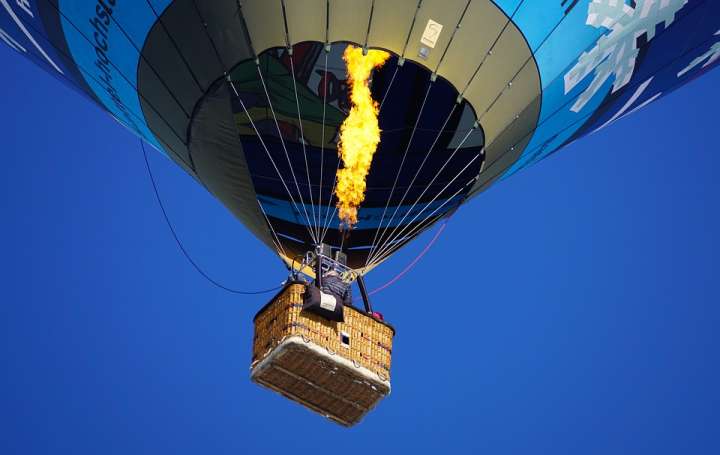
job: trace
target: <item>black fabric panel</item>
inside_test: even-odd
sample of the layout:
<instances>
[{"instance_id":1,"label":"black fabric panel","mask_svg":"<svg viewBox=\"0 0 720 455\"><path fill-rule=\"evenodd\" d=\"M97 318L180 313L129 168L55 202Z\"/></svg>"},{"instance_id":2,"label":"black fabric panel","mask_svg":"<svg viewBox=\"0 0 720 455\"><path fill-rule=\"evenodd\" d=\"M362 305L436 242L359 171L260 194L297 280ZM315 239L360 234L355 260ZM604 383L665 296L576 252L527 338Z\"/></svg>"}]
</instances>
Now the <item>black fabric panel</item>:
<instances>
[{"instance_id":1,"label":"black fabric panel","mask_svg":"<svg viewBox=\"0 0 720 455\"><path fill-rule=\"evenodd\" d=\"M195 0L176 0L162 14L162 20L170 35L177 44L185 59L189 64L197 79L202 90L207 90L214 81L223 75L224 70L215 53L212 45L194 5ZM213 0L212 4L220 2Z\"/></svg>"},{"instance_id":2,"label":"black fabric panel","mask_svg":"<svg viewBox=\"0 0 720 455\"><path fill-rule=\"evenodd\" d=\"M147 81L157 82L156 78L152 77L144 77L143 84L139 83L143 97L139 100L147 125L156 137L164 143L171 147L173 151L179 155L191 166L193 166L189 151L187 145L183 140L187 135L183 132L188 128L189 120L183 118L175 103L170 99L161 95L162 91L151 91L158 85ZM153 109L144 98L152 99L152 105L157 109ZM171 129L174 121L176 127ZM161 101L164 104L158 105Z\"/></svg>"},{"instance_id":3,"label":"black fabric panel","mask_svg":"<svg viewBox=\"0 0 720 455\"><path fill-rule=\"evenodd\" d=\"M139 90L144 98L141 103L149 125L153 132L178 151L184 151L188 162L194 166L195 157L187 150L187 143L192 115L205 92L212 82L223 78L225 65L234 65L244 59L250 58L251 54L245 39L246 34L237 14L237 4L233 1L196 2L192 0L179 0L174 2L163 12L149 33L142 51L144 58L140 60L138 71Z\"/></svg>"},{"instance_id":4,"label":"black fabric panel","mask_svg":"<svg viewBox=\"0 0 720 455\"><path fill-rule=\"evenodd\" d=\"M200 15L208 26L207 31L216 47L225 68L230 69L239 62L253 57L252 52L247 41L247 33L241 20L237 0L224 0L202 1L195 0Z\"/></svg>"},{"instance_id":5,"label":"black fabric panel","mask_svg":"<svg viewBox=\"0 0 720 455\"><path fill-rule=\"evenodd\" d=\"M150 67L146 61L141 59L139 63L138 74L138 84L141 95L141 105L147 119L154 117L153 125L166 140L170 141L171 134L177 142L186 141L188 127L190 120L189 114L185 112L179 103L170 92L168 88L158 76ZM187 150L183 143L182 149Z\"/></svg>"},{"instance_id":6,"label":"black fabric panel","mask_svg":"<svg viewBox=\"0 0 720 455\"><path fill-rule=\"evenodd\" d=\"M176 148L186 150L199 181L263 242L274 249L267 223L258 206L230 105L231 95L224 80L225 65L234 66L240 61L252 57L245 39L246 34L238 17L236 1L218 0L211 2L198 2L191 0L177 0L162 12L146 39L143 50L145 61L141 60L138 73L140 91L159 112L158 116L146 102L142 104L150 128L160 138ZM178 139L165 122L172 124L172 130L187 142L187 146L177 143Z\"/></svg>"},{"instance_id":7,"label":"black fabric panel","mask_svg":"<svg viewBox=\"0 0 720 455\"><path fill-rule=\"evenodd\" d=\"M148 34L142 52L148 62L171 90L185 112L191 113L196 103L203 93L200 86L195 82L191 70L185 63L163 26L165 19L161 17ZM147 92L147 96L156 97L167 94L161 93L156 94L151 90L146 90L144 86L148 77L152 72L147 63L141 60L138 75L139 86ZM180 136L186 138L186 133Z\"/></svg>"},{"instance_id":8,"label":"black fabric panel","mask_svg":"<svg viewBox=\"0 0 720 455\"><path fill-rule=\"evenodd\" d=\"M249 228L254 235L274 250L271 234L257 203L254 187L248 171L242 145L239 139L230 103L231 96L226 83L220 81L203 100L199 106L193 119L191 131L190 146L196 167L196 172L209 191L216 197L244 224Z\"/></svg>"}]
</instances>

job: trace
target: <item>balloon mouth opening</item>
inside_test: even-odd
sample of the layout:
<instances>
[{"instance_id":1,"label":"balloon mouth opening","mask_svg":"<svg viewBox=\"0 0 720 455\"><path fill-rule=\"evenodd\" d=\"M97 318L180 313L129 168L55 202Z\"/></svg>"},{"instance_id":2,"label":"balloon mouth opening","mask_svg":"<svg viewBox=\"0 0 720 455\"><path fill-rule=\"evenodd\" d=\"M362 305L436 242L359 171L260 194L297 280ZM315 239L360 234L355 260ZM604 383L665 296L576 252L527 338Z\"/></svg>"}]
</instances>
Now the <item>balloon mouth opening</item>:
<instances>
[{"instance_id":1,"label":"balloon mouth opening","mask_svg":"<svg viewBox=\"0 0 720 455\"><path fill-rule=\"evenodd\" d=\"M287 257L301 255L319 243L326 243L347 253L349 266L355 269L367 268L370 257L380 261L446 215L460 204L470 188L466 183L481 172L482 159L473 159L484 146L484 135L473 106L460 96L458 89L417 61L388 52L382 64L372 70L366 79L369 94L377 109L378 143L365 178L364 196L351 223L338 216L337 175L347 164L342 162L342 127L353 107L347 64L342 55L353 43L302 42L289 49L284 47L271 48L259 54L256 60L245 61L230 71L227 81L232 82L231 110L263 222L272 228L273 245ZM365 57L374 49L360 49L359 54ZM387 251L377 249L381 242Z\"/></svg>"}]
</instances>

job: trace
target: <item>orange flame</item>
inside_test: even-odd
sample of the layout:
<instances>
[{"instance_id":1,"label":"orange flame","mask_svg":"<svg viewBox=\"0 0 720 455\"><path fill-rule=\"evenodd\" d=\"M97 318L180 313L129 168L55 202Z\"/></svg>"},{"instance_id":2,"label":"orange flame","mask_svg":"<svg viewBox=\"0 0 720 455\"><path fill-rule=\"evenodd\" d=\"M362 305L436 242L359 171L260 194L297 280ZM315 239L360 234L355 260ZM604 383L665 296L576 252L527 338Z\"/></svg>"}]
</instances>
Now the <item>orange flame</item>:
<instances>
[{"instance_id":1,"label":"orange flame","mask_svg":"<svg viewBox=\"0 0 720 455\"><path fill-rule=\"evenodd\" d=\"M378 120L379 105L372 97L368 81L373 70L382 66L391 54L377 50L369 50L365 56L361 48L350 45L345 49L343 56L347 66L348 81L350 88L351 111L341 126L338 148L344 167L338 171L336 189L335 193L338 199L339 218L350 228L357 223L357 209L365 198L366 178L371 166L373 156L380 141L380 131Z\"/></svg>"}]
</instances>

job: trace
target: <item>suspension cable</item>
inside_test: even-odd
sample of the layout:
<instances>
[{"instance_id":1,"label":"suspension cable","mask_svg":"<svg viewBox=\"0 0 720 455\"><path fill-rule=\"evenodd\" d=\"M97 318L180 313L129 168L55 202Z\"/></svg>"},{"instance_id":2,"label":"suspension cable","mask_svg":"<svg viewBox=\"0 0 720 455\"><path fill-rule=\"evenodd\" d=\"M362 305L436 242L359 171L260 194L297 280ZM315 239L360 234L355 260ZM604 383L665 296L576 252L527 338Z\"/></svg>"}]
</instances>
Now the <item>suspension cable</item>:
<instances>
[{"instance_id":1,"label":"suspension cable","mask_svg":"<svg viewBox=\"0 0 720 455\"><path fill-rule=\"evenodd\" d=\"M308 224L307 227L313 242L317 243L314 232L310 229L311 223L303 197L296 177L282 133L280 129L279 124L267 87L260 65L259 58L256 61L256 68L259 75L261 83L263 87L265 95L269 105L279 138L287 160L298 194L303 211Z\"/></svg>"},{"instance_id":2,"label":"suspension cable","mask_svg":"<svg viewBox=\"0 0 720 455\"><path fill-rule=\"evenodd\" d=\"M407 196L429 157L430 156L449 121L458 105L457 103L454 103L452 108L430 147L428 151L425 155L421 163L399 202L396 206L394 211L381 235L379 239L377 238L377 234L383 226L379 224L370 252L372 254L376 247L375 239L377 239L377 245L381 242L388 229L394 220L399 209Z\"/></svg>"},{"instance_id":3,"label":"suspension cable","mask_svg":"<svg viewBox=\"0 0 720 455\"><path fill-rule=\"evenodd\" d=\"M397 231L402 225L401 223L395 228L388 239L384 242L383 246L376 251L375 257L370 263L381 257L388 248L392 248L392 243L396 241L402 234L406 232L419 216L433 204L437 198L441 196L460 175L481 155L477 153L466 165L427 205L421 210L393 237L393 233ZM430 218L449 202L456 197L470 185L477 181L478 177L476 176L463 186L454 194L437 207L432 213L424 218L425 221ZM409 210L407 214L411 213Z\"/></svg>"},{"instance_id":4,"label":"suspension cable","mask_svg":"<svg viewBox=\"0 0 720 455\"><path fill-rule=\"evenodd\" d=\"M330 216L325 219L325 226L321 238L321 243L323 242L326 236L333 219L337 211L337 206L333 207L332 213L330 213L330 204L325 214ZM334 183L331 194L334 194L335 189L335 185ZM339 168L339 164L336 168L336 177Z\"/></svg>"},{"instance_id":5,"label":"suspension cable","mask_svg":"<svg viewBox=\"0 0 720 455\"><path fill-rule=\"evenodd\" d=\"M393 86L395 80L400 67L399 62L397 62L393 74L383 97L379 105L378 112L378 116L381 111L384 104L389 95L390 91Z\"/></svg>"},{"instance_id":6,"label":"suspension cable","mask_svg":"<svg viewBox=\"0 0 720 455\"><path fill-rule=\"evenodd\" d=\"M227 68L213 39L207 29L207 23L203 17L195 0L192 1L196 14L203 25L204 32L212 47L216 57L222 68L226 77L243 109L265 151L277 173L291 200L296 211L301 214L291 194L264 141L251 117L232 80ZM260 76L275 122L281 142L285 151L289 166L297 187L297 181L294 177L294 172L279 127L262 74L260 70L259 59L256 57L256 67ZM314 242L314 235L309 226L309 220L307 225L305 226ZM272 227L266 214L265 217L270 227ZM298 188L299 195L302 202L302 195ZM239 15L243 23L242 14ZM307 218L307 211L305 210L306 220ZM303 202L303 210L305 206ZM264 209L261 208L264 214Z\"/></svg>"},{"instance_id":7,"label":"suspension cable","mask_svg":"<svg viewBox=\"0 0 720 455\"><path fill-rule=\"evenodd\" d=\"M373 268L377 266L410 242L417 236L421 235L438 221L448 215L445 213L441 213L434 216L429 216L415 226L405 235L401 238L394 241L390 249L379 256L377 260L373 261L369 267ZM453 209L458 209L456 205Z\"/></svg>"},{"instance_id":8,"label":"suspension cable","mask_svg":"<svg viewBox=\"0 0 720 455\"><path fill-rule=\"evenodd\" d=\"M284 256L288 257L287 253L281 243L279 239L278 235L276 231L272 225L262 204L259 199L256 198L259 207L271 231L272 235L271 239L276 247L277 252L281 252Z\"/></svg>"},{"instance_id":9,"label":"suspension cable","mask_svg":"<svg viewBox=\"0 0 720 455\"><path fill-rule=\"evenodd\" d=\"M517 72L513 75L508 84L503 87L485 111L481 115L478 119L478 123L494 106L502 95L511 87L512 83L539 49L543 46L552 33L560 24L564 20L565 16L562 17L555 25L542 41L523 64ZM488 50L458 98L459 100L461 98L476 76L483 65L488 56L492 55L493 50L511 22L513 18L523 4L525 0L521 0L516 7L500 31L498 35ZM374 255L374 251L383 240L392 221L399 208L400 207L396 207L394 214L388 222L386 228L384 228L377 245L376 246L374 238L371 250L371 255L369 255L367 261L370 261L372 255ZM440 130L438 135L435 140L435 143L442 133L444 126ZM382 220L377 232L375 236L382 228ZM419 173L418 171L413 179L413 182ZM406 189L406 193L410 191L410 186ZM421 169L424 164L425 159L419 168ZM405 196L404 195L399 206L404 200ZM440 65L438 64L436 72ZM432 145L430 151L432 151ZM466 5L466 10L468 5ZM462 21L462 16L460 20Z\"/></svg>"},{"instance_id":10,"label":"suspension cable","mask_svg":"<svg viewBox=\"0 0 720 455\"><path fill-rule=\"evenodd\" d=\"M209 282L215 286L230 293L244 295L256 295L270 293L280 289L282 285L266 289L254 291L249 291L239 290L225 286L208 275L191 256L180 239L169 217L159 193L158 187L150 165L147 152L144 143L141 138L140 143L142 150L145 164L152 186L155 196L161 210L164 219L178 247L184 256L197 272Z\"/></svg>"},{"instance_id":11,"label":"suspension cable","mask_svg":"<svg viewBox=\"0 0 720 455\"><path fill-rule=\"evenodd\" d=\"M389 95L404 58L402 55L397 62L390 81L381 101L378 108L378 116L382 109L382 108ZM322 223L323 227L320 242L322 243L324 240L332 220L337 210L337 206L333 210L331 215L330 212L330 201L328 201L328 208ZM336 168L333 187L331 193L331 200L333 193L334 195L338 169L339 171L340 160L338 160L338 164ZM406 48L416 20L414 16L413 22L409 31L405 45ZM415 14L416 16L422 2L422 0L419 0ZM325 122L323 117L323 132L324 134ZM327 71L327 54L326 56L326 73ZM403 54L404 56L405 49L403 49ZM367 48L367 41L365 45Z\"/></svg>"},{"instance_id":12,"label":"suspension cable","mask_svg":"<svg viewBox=\"0 0 720 455\"><path fill-rule=\"evenodd\" d=\"M374 246L379 232L390 204L401 173L403 169L407 156L409 150L413 141L415 134L431 90L432 89L434 80L431 77L426 91L409 139L404 151L398 171L395 176L391 191L382 213L381 218L371 244ZM373 248L371 248L370 254L372 254Z\"/></svg>"},{"instance_id":13,"label":"suspension cable","mask_svg":"<svg viewBox=\"0 0 720 455\"><path fill-rule=\"evenodd\" d=\"M329 205L324 218L323 216L322 224L323 226L322 233L320 240L321 244L324 240L333 218L337 210L335 206L331 214ZM381 111L382 107L390 92L398 72L400 65L396 65L396 66L387 89L386 90L378 109L378 116ZM333 185L331 193L331 198L335 191L336 179L339 168L340 161L338 159L338 164L335 173L335 182ZM323 121L323 134L324 132L324 119ZM326 66L327 64L327 56L326 58ZM327 204L330 204L329 200Z\"/></svg>"},{"instance_id":14,"label":"suspension cable","mask_svg":"<svg viewBox=\"0 0 720 455\"><path fill-rule=\"evenodd\" d=\"M378 233L382 227L382 223L387 210L389 203L392 198L399 176L402 171L406 156L415 134L428 96L433 83L437 75L438 70L444 59L449 49L452 44L456 34L459 29L472 0L468 0L458 20L458 22L454 28L449 39L433 72L430 81L430 85L424 99L419 113L404 154L401 163L400 169L397 174L387 203L383 213L372 243L371 246L371 255L373 250L375 247L375 241ZM398 205L393 213L393 217L397 213ZM391 85L395 77L395 73L394 73L391 81ZM406 193L410 190L410 186L406 189ZM414 17L412 26L414 26L415 19ZM391 221L387 221L389 226ZM418 8L421 6L418 3ZM383 97L383 102L386 100ZM442 132L442 127L440 133Z\"/></svg>"},{"instance_id":15,"label":"suspension cable","mask_svg":"<svg viewBox=\"0 0 720 455\"><path fill-rule=\"evenodd\" d=\"M452 215L447 218L439 228L432 238L419 254L401 271L388 281L382 285L369 292L368 295L371 296L381 292L391 286L402 278L414 268L421 259L425 256L440 237L446 228L449 221Z\"/></svg>"},{"instance_id":16,"label":"suspension cable","mask_svg":"<svg viewBox=\"0 0 720 455\"><path fill-rule=\"evenodd\" d=\"M418 169L391 217L378 242L381 242L389 227L392 223L400 205L404 202L406 197L420 173L438 141L444 131L447 124L455 111L465 92L483 65L488 56L491 55L495 47L514 17L521 7L525 0L521 0L507 20L476 69L463 90L458 97L457 101L454 105L443 124ZM376 247L375 238L371 247L371 255ZM442 61L442 57L436 68L435 72L438 71ZM445 53L449 49L452 39L446 48ZM463 13L464 15L469 5L468 2ZM453 31L453 38L457 29ZM383 227L378 226L378 231ZM368 255L368 260L371 258Z\"/></svg>"},{"instance_id":17,"label":"suspension cable","mask_svg":"<svg viewBox=\"0 0 720 455\"><path fill-rule=\"evenodd\" d=\"M390 242L387 242L393 235L399 227L394 228L384 244L383 241L391 223L394 219L399 207L396 208L393 214L379 239L377 239L378 234L382 228L383 221L397 182L397 174L396 177L396 181L393 186L388 202L383 212L379 226L375 233L371 246L371 250L366 261L366 267L373 256L378 256L376 250L378 246L383 245L380 249L386 248ZM509 83L503 87L488 107L479 118L477 124L494 106L502 95L511 87L512 83L522 70L533 57L538 50L543 46L552 33L560 24L564 20L565 16L562 17L555 25L550 32L545 37L536 49L532 52L530 56L523 64L520 68L512 77ZM513 12L504 25L483 59L478 66L463 90L460 96L465 92L472 82L489 55L491 55L494 48L504 33L514 17L521 7L525 0L521 0L514 10ZM433 179L433 182L448 163L457 151L459 147L458 146L443 167ZM476 128L472 128L461 142L461 146L466 141L471 132ZM465 7L459 21L460 23L469 5L469 1ZM438 140L444 129L445 124L440 130L438 135L435 140L434 143ZM406 149L400 169L401 172L406 157L407 149ZM455 106L444 123L446 124L455 108ZM411 188L407 188L405 193L402 199L404 199ZM417 121L411 137L410 143L412 140L412 136L415 132L415 128L417 128ZM400 225L402 223L409 213L409 211L400 222ZM446 53L452 41L451 40L445 50ZM416 172L413 181L417 178L419 172ZM426 92L425 99L423 102L423 107L428 95ZM436 71L439 69L440 63L436 66ZM391 84L395 77L395 72L391 80ZM428 188L426 188L420 198L424 195ZM419 202L419 198L413 205L413 207ZM425 159L419 168L421 169L424 164ZM420 0L418 7L423 3ZM385 101L386 94L382 101ZM421 110L419 117L422 113L422 107ZM453 35L457 31L454 30ZM432 86L428 87L428 92L430 88ZM430 151L432 151L432 145ZM409 149L410 144L408 144Z\"/></svg>"},{"instance_id":18,"label":"suspension cable","mask_svg":"<svg viewBox=\"0 0 720 455\"><path fill-rule=\"evenodd\" d=\"M287 185L264 140L253 120L234 83L228 75L228 82L232 89L252 127L272 165L289 197L292 204L299 215L301 214L296 202L291 193ZM309 227L307 225L306 227L310 233Z\"/></svg>"},{"instance_id":19,"label":"suspension cable","mask_svg":"<svg viewBox=\"0 0 720 455\"><path fill-rule=\"evenodd\" d=\"M503 89L503 92L502 92L498 95L485 112L486 113L493 108L496 103L504 91ZM522 3L525 2L523 1L525 0L521 1L519 5L517 6L515 11L517 11ZM391 219L388 223L389 226L391 224L393 219L394 219L394 215ZM474 78L475 74L473 74L473 77L469 83L468 81L468 85L471 83L473 78ZM511 81L515 79L517 77L517 73L512 79ZM541 44L536 51L543 45L545 40ZM491 164L493 164L498 161L496 160L494 160ZM503 156L508 152L505 152L500 155ZM323 130L325 126L323 120ZM553 29L557 28L557 24ZM310 188L311 194L312 192L312 188ZM305 208L304 202L303 204L303 208ZM322 188L320 188L320 193L322 190ZM506 24L506 28L507 27L508 24ZM393 80L394 78L394 73L393 75ZM505 28L503 28L503 32L504 30ZM397 69L396 67L396 71L397 73ZM292 167L291 165L291 169L292 171ZM296 180L296 184L297 186L297 182ZM375 245L372 246L375 247ZM513 15L515 14L514 12ZM510 22L509 20L508 23ZM523 67L525 66L524 64ZM391 84L392 86L392 81ZM296 95L297 97L297 92ZM387 92L386 95L387 97ZM321 178L322 180L322 175ZM301 196L302 198L302 193ZM312 198L312 193L311 196ZM328 208L329 210L329 205ZM319 224L318 227L319 229ZM562 19L561 20L562 22ZM559 23L558 24L559 26ZM502 32L501 33L502 35ZM534 52L533 53L534 55ZM526 63L527 65L527 62ZM477 73L477 70L476 71ZM324 134L324 131L323 132ZM309 172L308 173L309 175ZM306 214L307 216L307 213Z\"/></svg>"},{"instance_id":20,"label":"suspension cable","mask_svg":"<svg viewBox=\"0 0 720 455\"><path fill-rule=\"evenodd\" d=\"M402 218L398 224L384 241L386 243L393 235L412 211L414 207L418 204L433 184L457 153L462 146L474 131L476 131L476 127L467 132L463 139L449 156L441 168L436 173L432 180L428 184L415 201ZM455 181L465 169L481 155L484 155L484 149L481 149L481 152L470 161L461 172L456 175L451 181L451 183ZM441 190L441 191L433 200L437 199L449 184ZM378 248L374 254L375 254L384 247L378 245ZM425 210L426 206L420 213Z\"/></svg>"},{"instance_id":21,"label":"suspension cable","mask_svg":"<svg viewBox=\"0 0 720 455\"><path fill-rule=\"evenodd\" d=\"M312 220L316 230L319 230L317 226L318 222L316 218L310 174L307 156L306 146L305 142L303 124L301 116L294 65L294 54L292 51L292 47L288 44L289 57L295 98L297 115L299 124L304 161L310 200L310 206L312 214ZM316 242L319 237L319 232L316 232L314 238Z\"/></svg>"},{"instance_id":22,"label":"suspension cable","mask_svg":"<svg viewBox=\"0 0 720 455\"><path fill-rule=\"evenodd\" d=\"M324 49L324 63L325 63L322 81L323 87L323 101L322 124L321 138L319 182L318 191L318 226L320 241L321 244L325 238L320 231L324 225L324 221L322 217L322 196L324 180L324 166L325 140L327 97L327 84L328 62L328 56L329 52L326 46ZM330 204L332 199L332 194L327 202Z\"/></svg>"}]
</instances>

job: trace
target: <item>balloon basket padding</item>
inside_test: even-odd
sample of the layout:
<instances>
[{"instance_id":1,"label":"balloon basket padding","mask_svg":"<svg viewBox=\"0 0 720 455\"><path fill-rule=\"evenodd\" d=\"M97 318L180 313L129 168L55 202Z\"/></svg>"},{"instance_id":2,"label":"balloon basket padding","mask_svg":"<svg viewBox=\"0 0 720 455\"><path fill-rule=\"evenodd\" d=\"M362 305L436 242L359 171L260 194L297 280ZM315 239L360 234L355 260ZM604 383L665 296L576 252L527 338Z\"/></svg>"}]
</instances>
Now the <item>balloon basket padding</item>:
<instances>
[{"instance_id":1,"label":"balloon basket padding","mask_svg":"<svg viewBox=\"0 0 720 455\"><path fill-rule=\"evenodd\" d=\"M385 397L390 393L390 369L392 342L394 330L389 324L378 320L357 309L346 306L344 310L344 322L329 321L315 314L301 311L306 284L297 282L290 282L254 317L255 329L251 375L253 381L278 393L344 426L351 426L357 423Z\"/></svg>"}]
</instances>

